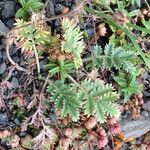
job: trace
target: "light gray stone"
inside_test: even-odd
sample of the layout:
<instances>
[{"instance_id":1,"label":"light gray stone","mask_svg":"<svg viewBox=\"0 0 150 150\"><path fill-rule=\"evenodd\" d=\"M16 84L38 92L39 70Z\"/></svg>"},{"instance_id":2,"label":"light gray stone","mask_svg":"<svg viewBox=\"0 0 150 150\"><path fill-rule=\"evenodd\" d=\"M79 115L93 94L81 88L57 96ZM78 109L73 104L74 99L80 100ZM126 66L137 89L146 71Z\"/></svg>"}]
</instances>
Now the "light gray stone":
<instances>
[{"instance_id":1,"label":"light gray stone","mask_svg":"<svg viewBox=\"0 0 150 150\"><path fill-rule=\"evenodd\" d=\"M9 32L9 28L5 26L3 22L0 20L0 36L4 36L5 35Z\"/></svg>"}]
</instances>

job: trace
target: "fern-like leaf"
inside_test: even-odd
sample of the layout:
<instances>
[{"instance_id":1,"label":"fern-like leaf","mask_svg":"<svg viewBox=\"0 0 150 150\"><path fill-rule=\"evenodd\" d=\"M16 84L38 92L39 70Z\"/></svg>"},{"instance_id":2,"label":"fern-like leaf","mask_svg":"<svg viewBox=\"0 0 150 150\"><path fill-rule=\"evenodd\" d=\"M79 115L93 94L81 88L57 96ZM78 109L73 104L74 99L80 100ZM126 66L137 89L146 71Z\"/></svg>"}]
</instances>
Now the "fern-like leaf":
<instances>
[{"instance_id":1,"label":"fern-like leaf","mask_svg":"<svg viewBox=\"0 0 150 150\"><path fill-rule=\"evenodd\" d=\"M79 118L79 113L78 108L79 104L76 99L76 94L72 89L72 88L67 86L67 85L60 81L56 81L56 82L49 84L48 89L49 92L51 93L52 97L51 96L52 99L55 103L56 110L60 111L62 117L67 117L65 116L69 115L71 116L73 121L77 121Z\"/></svg>"},{"instance_id":2,"label":"fern-like leaf","mask_svg":"<svg viewBox=\"0 0 150 150\"><path fill-rule=\"evenodd\" d=\"M116 115L116 111L118 112L117 108L115 109L113 105L112 107L112 102L118 99L118 95L117 93L112 90L114 90L112 86L113 85L106 84L106 85L102 82L101 81L97 81L93 82L89 79L90 80L85 80L81 85L81 86L84 90L83 92L82 88L79 93L80 95L84 95L83 97L84 103L83 101L84 113L89 116L92 115L96 115L97 118L99 122L103 123L106 119L107 116L114 116L115 113ZM111 109L112 111L109 110ZM113 111L114 109L114 113Z\"/></svg>"},{"instance_id":3,"label":"fern-like leaf","mask_svg":"<svg viewBox=\"0 0 150 150\"><path fill-rule=\"evenodd\" d=\"M120 47L115 48L113 44L109 43L110 44L106 45L104 52L105 55L104 60L104 65L107 65L105 66L109 68L116 67L114 68L118 69L122 68L125 62L128 63L126 62L131 62L131 58L133 58L134 53L131 51L126 51Z\"/></svg>"},{"instance_id":4,"label":"fern-like leaf","mask_svg":"<svg viewBox=\"0 0 150 150\"><path fill-rule=\"evenodd\" d=\"M82 64L81 54L85 46L84 47L83 36L83 32L80 31L79 27L76 27L76 26L73 21L72 19L71 22L68 18L64 18L62 22L62 28L64 33L63 36L64 40L61 44L61 50L67 53L72 53L74 57L74 61L76 68L79 68Z\"/></svg>"},{"instance_id":5,"label":"fern-like leaf","mask_svg":"<svg viewBox=\"0 0 150 150\"><path fill-rule=\"evenodd\" d=\"M125 102L126 101L130 98L131 95L136 94L140 94L142 89L142 87L138 82L135 75L130 74L126 74L122 72L120 72L118 76L114 77L114 80L118 83L120 92L123 94Z\"/></svg>"},{"instance_id":6,"label":"fern-like leaf","mask_svg":"<svg viewBox=\"0 0 150 150\"><path fill-rule=\"evenodd\" d=\"M110 43L106 45L104 51L104 55L102 55L102 48L100 46L96 46L94 49L94 57L95 67L98 68L102 66L102 64L109 69L113 68L114 67L119 70L122 69L126 70L127 72L134 73L135 71L135 67L132 61L133 61L135 54L131 51L126 51L121 47L119 47L115 48L114 44Z\"/></svg>"}]
</instances>

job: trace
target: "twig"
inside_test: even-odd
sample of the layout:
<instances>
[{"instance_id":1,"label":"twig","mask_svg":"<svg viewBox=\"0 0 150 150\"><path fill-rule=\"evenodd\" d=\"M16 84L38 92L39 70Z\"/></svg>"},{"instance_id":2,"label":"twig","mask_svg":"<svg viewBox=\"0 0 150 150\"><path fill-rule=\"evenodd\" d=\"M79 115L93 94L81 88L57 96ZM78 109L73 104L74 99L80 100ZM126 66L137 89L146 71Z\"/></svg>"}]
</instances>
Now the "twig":
<instances>
[{"instance_id":1,"label":"twig","mask_svg":"<svg viewBox=\"0 0 150 150\"><path fill-rule=\"evenodd\" d=\"M11 38L10 39L12 32L9 32L6 37L6 43L5 41L6 45L6 55L9 61L12 65L13 67L14 65L16 69L21 71L26 72L29 74L29 71L26 69L20 66L15 62L13 60L10 55L9 51L10 47L13 43L14 42L14 38L13 37ZM9 38L9 36L10 36L10 37Z\"/></svg>"},{"instance_id":2,"label":"twig","mask_svg":"<svg viewBox=\"0 0 150 150\"><path fill-rule=\"evenodd\" d=\"M76 8L69 12L65 14L62 14L50 17L50 18L43 19L43 21L41 23L54 20L64 17L68 17L73 16L77 14L79 14L79 12L80 12L82 7L91 1L93 0L85 0L79 4ZM25 25L24 25L20 27L16 27L12 30L17 30L24 27L32 24L33 22L30 21L30 22Z\"/></svg>"},{"instance_id":3,"label":"twig","mask_svg":"<svg viewBox=\"0 0 150 150\"><path fill-rule=\"evenodd\" d=\"M40 65L39 61L38 54L35 44L34 39L33 41L33 37L32 39L33 47L36 61L38 74L40 74Z\"/></svg>"}]
</instances>

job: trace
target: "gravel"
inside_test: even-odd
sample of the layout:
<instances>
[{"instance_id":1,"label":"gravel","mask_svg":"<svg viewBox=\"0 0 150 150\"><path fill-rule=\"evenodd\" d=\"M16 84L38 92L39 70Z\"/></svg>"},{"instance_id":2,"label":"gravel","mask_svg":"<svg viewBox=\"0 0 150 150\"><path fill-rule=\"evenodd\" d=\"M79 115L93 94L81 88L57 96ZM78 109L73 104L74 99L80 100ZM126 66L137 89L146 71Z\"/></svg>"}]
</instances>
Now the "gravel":
<instances>
[{"instance_id":1,"label":"gravel","mask_svg":"<svg viewBox=\"0 0 150 150\"><path fill-rule=\"evenodd\" d=\"M66 7L60 4L57 4L55 8L55 12L57 15L62 13L65 8Z\"/></svg>"},{"instance_id":2,"label":"gravel","mask_svg":"<svg viewBox=\"0 0 150 150\"><path fill-rule=\"evenodd\" d=\"M0 113L0 125L3 125L8 123L9 119L7 113Z\"/></svg>"},{"instance_id":3,"label":"gravel","mask_svg":"<svg viewBox=\"0 0 150 150\"><path fill-rule=\"evenodd\" d=\"M143 104L142 108L147 111L150 111L150 99L149 101Z\"/></svg>"},{"instance_id":4,"label":"gravel","mask_svg":"<svg viewBox=\"0 0 150 150\"><path fill-rule=\"evenodd\" d=\"M46 11L46 15L47 17L51 17L51 16L55 15L54 7L54 3L51 1L49 1L48 5L47 3Z\"/></svg>"},{"instance_id":5,"label":"gravel","mask_svg":"<svg viewBox=\"0 0 150 150\"><path fill-rule=\"evenodd\" d=\"M11 83L14 89L16 89L18 87L19 83L18 79L15 77L13 77L11 81Z\"/></svg>"},{"instance_id":6,"label":"gravel","mask_svg":"<svg viewBox=\"0 0 150 150\"><path fill-rule=\"evenodd\" d=\"M1 75L6 71L6 67L7 67L5 62L4 61L1 65L0 63L0 75Z\"/></svg>"},{"instance_id":7,"label":"gravel","mask_svg":"<svg viewBox=\"0 0 150 150\"><path fill-rule=\"evenodd\" d=\"M15 20L11 18L12 19L9 19L6 23L7 27L11 28L10 29L14 27Z\"/></svg>"},{"instance_id":8,"label":"gravel","mask_svg":"<svg viewBox=\"0 0 150 150\"><path fill-rule=\"evenodd\" d=\"M3 22L0 20L0 36L4 36L5 35L9 32L9 28L5 26Z\"/></svg>"},{"instance_id":9,"label":"gravel","mask_svg":"<svg viewBox=\"0 0 150 150\"><path fill-rule=\"evenodd\" d=\"M15 16L15 10L16 2L14 1L6 1L5 6L2 12L2 16L4 20Z\"/></svg>"}]
</instances>

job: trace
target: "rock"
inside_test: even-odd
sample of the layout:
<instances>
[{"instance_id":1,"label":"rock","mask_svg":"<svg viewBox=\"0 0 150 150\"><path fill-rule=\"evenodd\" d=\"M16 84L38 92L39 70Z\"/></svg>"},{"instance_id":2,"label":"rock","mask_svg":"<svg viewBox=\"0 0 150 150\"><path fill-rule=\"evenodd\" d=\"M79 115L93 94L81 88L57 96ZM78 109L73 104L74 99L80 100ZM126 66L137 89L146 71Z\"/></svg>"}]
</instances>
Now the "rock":
<instances>
[{"instance_id":1,"label":"rock","mask_svg":"<svg viewBox=\"0 0 150 150\"><path fill-rule=\"evenodd\" d=\"M10 29L14 27L15 20L13 19L9 19L6 23L7 27L11 28Z\"/></svg>"},{"instance_id":2,"label":"rock","mask_svg":"<svg viewBox=\"0 0 150 150\"><path fill-rule=\"evenodd\" d=\"M120 122L121 128L122 128L122 132L124 133L125 138L136 138L141 136L149 131L150 131L150 117L147 117L145 120L145 117L142 117L137 120L134 120L126 122L127 123Z\"/></svg>"},{"instance_id":3,"label":"rock","mask_svg":"<svg viewBox=\"0 0 150 150\"><path fill-rule=\"evenodd\" d=\"M0 59L4 58L3 57L2 51L0 51Z\"/></svg>"},{"instance_id":4,"label":"rock","mask_svg":"<svg viewBox=\"0 0 150 150\"><path fill-rule=\"evenodd\" d=\"M20 62L20 58L18 56L15 56L11 58L15 61L13 62L19 63Z\"/></svg>"},{"instance_id":5,"label":"rock","mask_svg":"<svg viewBox=\"0 0 150 150\"><path fill-rule=\"evenodd\" d=\"M66 0L63 2L64 6L69 7L73 4L70 2L72 1Z\"/></svg>"},{"instance_id":6,"label":"rock","mask_svg":"<svg viewBox=\"0 0 150 150\"><path fill-rule=\"evenodd\" d=\"M143 110L141 113L142 116L144 117L148 117L149 115L148 111Z\"/></svg>"},{"instance_id":7,"label":"rock","mask_svg":"<svg viewBox=\"0 0 150 150\"><path fill-rule=\"evenodd\" d=\"M147 102L143 104L142 108L145 110L150 111L150 100L148 101Z\"/></svg>"},{"instance_id":8,"label":"rock","mask_svg":"<svg viewBox=\"0 0 150 150\"><path fill-rule=\"evenodd\" d=\"M44 67L48 62L47 58L46 58L41 61L40 62L40 69L45 70L47 70L46 67Z\"/></svg>"},{"instance_id":9,"label":"rock","mask_svg":"<svg viewBox=\"0 0 150 150\"><path fill-rule=\"evenodd\" d=\"M15 17L15 10L16 2L14 1L6 1L5 6L2 12L2 15L3 19L7 19L13 17Z\"/></svg>"},{"instance_id":10,"label":"rock","mask_svg":"<svg viewBox=\"0 0 150 150\"><path fill-rule=\"evenodd\" d=\"M15 118L14 121L15 124L19 126L21 125L20 120L17 118Z\"/></svg>"},{"instance_id":11,"label":"rock","mask_svg":"<svg viewBox=\"0 0 150 150\"><path fill-rule=\"evenodd\" d=\"M62 26L61 25L61 20L59 19L58 18L55 22L55 26L58 27Z\"/></svg>"},{"instance_id":12,"label":"rock","mask_svg":"<svg viewBox=\"0 0 150 150\"><path fill-rule=\"evenodd\" d=\"M16 89L18 87L19 83L18 79L15 77L13 77L11 81L11 83L14 89Z\"/></svg>"},{"instance_id":13,"label":"rock","mask_svg":"<svg viewBox=\"0 0 150 150\"><path fill-rule=\"evenodd\" d=\"M20 137L23 137L28 134L24 131L20 131L19 134Z\"/></svg>"},{"instance_id":14,"label":"rock","mask_svg":"<svg viewBox=\"0 0 150 150\"><path fill-rule=\"evenodd\" d=\"M0 21L0 36L2 36L6 35L9 31L8 26L7 28L1 20Z\"/></svg>"},{"instance_id":15,"label":"rock","mask_svg":"<svg viewBox=\"0 0 150 150\"><path fill-rule=\"evenodd\" d=\"M55 15L54 6L54 5L52 1L49 1L46 8L46 15L47 17L51 17L51 16Z\"/></svg>"},{"instance_id":16,"label":"rock","mask_svg":"<svg viewBox=\"0 0 150 150\"><path fill-rule=\"evenodd\" d=\"M6 55L6 53L7 52L3 51L3 60L7 65L9 62L9 61Z\"/></svg>"},{"instance_id":17,"label":"rock","mask_svg":"<svg viewBox=\"0 0 150 150\"><path fill-rule=\"evenodd\" d=\"M0 51L2 51L3 47L4 46L0 45Z\"/></svg>"},{"instance_id":18,"label":"rock","mask_svg":"<svg viewBox=\"0 0 150 150\"><path fill-rule=\"evenodd\" d=\"M55 13L57 14L61 14L65 8L66 7L60 4L57 4L55 8Z\"/></svg>"},{"instance_id":19,"label":"rock","mask_svg":"<svg viewBox=\"0 0 150 150\"><path fill-rule=\"evenodd\" d=\"M4 125L8 123L9 119L7 113L0 113L0 125Z\"/></svg>"},{"instance_id":20,"label":"rock","mask_svg":"<svg viewBox=\"0 0 150 150\"><path fill-rule=\"evenodd\" d=\"M4 61L1 65L0 63L0 74L3 74L6 70L6 63Z\"/></svg>"},{"instance_id":21,"label":"rock","mask_svg":"<svg viewBox=\"0 0 150 150\"><path fill-rule=\"evenodd\" d=\"M10 50L10 54L11 56L15 54L16 54L16 53L18 50L16 46L14 45L11 46L9 52Z\"/></svg>"},{"instance_id":22,"label":"rock","mask_svg":"<svg viewBox=\"0 0 150 150\"><path fill-rule=\"evenodd\" d=\"M146 91L143 92L144 97L150 97L150 92Z\"/></svg>"},{"instance_id":23,"label":"rock","mask_svg":"<svg viewBox=\"0 0 150 150\"><path fill-rule=\"evenodd\" d=\"M94 34L94 29L92 28L90 28L86 30L89 37L93 37L95 33Z\"/></svg>"}]
</instances>

